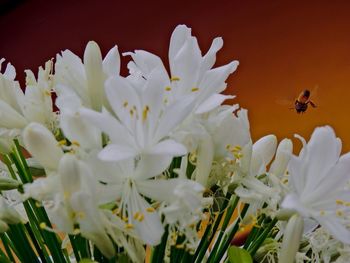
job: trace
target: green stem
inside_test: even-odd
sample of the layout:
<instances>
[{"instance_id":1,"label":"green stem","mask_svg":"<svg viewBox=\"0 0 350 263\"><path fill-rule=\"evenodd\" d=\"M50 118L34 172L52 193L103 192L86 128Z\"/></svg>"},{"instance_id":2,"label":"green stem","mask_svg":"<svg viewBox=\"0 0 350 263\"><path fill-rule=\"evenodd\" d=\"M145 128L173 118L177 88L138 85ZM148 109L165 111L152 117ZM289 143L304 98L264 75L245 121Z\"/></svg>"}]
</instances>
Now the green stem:
<instances>
[{"instance_id":1,"label":"green stem","mask_svg":"<svg viewBox=\"0 0 350 263\"><path fill-rule=\"evenodd\" d=\"M165 231L161 239L161 243L155 247L153 252L151 262L154 263L161 263L164 261L164 257L165 251L168 235L168 226L166 226L165 229Z\"/></svg>"},{"instance_id":2,"label":"green stem","mask_svg":"<svg viewBox=\"0 0 350 263\"><path fill-rule=\"evenodd\" d=\"M249 205L247 204L245 204L241 212L239 217L238 217L234 226L230 232L226 233L224 238L220 245L220 246L213 262L220 262L221 259L227 250L230 245L233 238L237 231L238 231L241 220L243 219L249 207Z\"/></svg>"},{"instance_id":3,"label":"green stem","mask_svg":"<svg viewBox=\"0 0 350 263\"><path fill-rule=\"evenodd\" d=\"M208 262L211 262L212 258L213 259L217 252L220 246L221 242L221 240L232 217L232 215L234 212L237 206L239 201L239 197L235 196L236 197L231 197L230 203L226 213L223 224L221 228L217 239L208 259Z\"/></svg>"},{"instance_id":4,"label":"green stem","mask_svg":"<svg viewBox=\"0 0 350 263\"><path fill-rule=\"evenodd\" d=\"M264 230L260 236L259 234L259 236L256 240L248 250L248 251L251 255L253 257L256 252L270 233L273 227L274 227L278 220L275 217L268 225Z\"/></svg>"}]
</instances>

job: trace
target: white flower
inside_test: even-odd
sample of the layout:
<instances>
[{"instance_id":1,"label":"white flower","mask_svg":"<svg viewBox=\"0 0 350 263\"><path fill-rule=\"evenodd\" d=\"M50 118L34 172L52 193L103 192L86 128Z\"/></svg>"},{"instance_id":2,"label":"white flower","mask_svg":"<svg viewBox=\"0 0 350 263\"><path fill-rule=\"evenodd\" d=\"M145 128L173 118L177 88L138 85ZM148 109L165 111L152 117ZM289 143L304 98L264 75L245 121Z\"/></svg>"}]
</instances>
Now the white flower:
<instances>
[{"instance_id":1,"label":"white flower","mask_svg":"<svg viewBox=\"0 0 350 263\"><path fill-rule=\"evenodd\" d=\"M324 227L336 238L345 243L350 244L350 231L347 224L350 216L350 195L348 183L350 179L350 153L340 156L341 148L341 143L340 139L336 137L332 127L326 126L315 129L308 144L301 138L303 144L303 148L299 156L293 156L290 161L288 169L289 173L289 181L291 185L291 191L285 198L282 204L283 208L294 210L305 218L311 218L315 220Z\"/></svg>"},{"instance_id":2,"label":"white flower","mask_svg":"<svg viewBox=\"0 0 350 263\"><path fill-rule=\"evenodd\" d=\"M143 78L148 79L153 70L158 69L167 81L164 87L167 92L166 98L170 102L175 101L182 97L192 93L196 94L196 98L194 110L197 114L207 112L218 106L226 99L234 96L218 94L225 90L226 86L225 82L228 76L235 71L238 65L238 61L234 61L224 66L212 69L216 59L216 53L223 46L223 42L222 38L215 38L208 52L203 57L196 38L191 35L191 29L183 25L178 25L175 29L171 37L169 51L170 78L160 58L148 52L142 50L138 50L133 53L125 53L125 55L132 55L133 61L128 64L130 75L128 78L130 82L136 85L144 80Z\"/></svg>"},{"instance_id":3,"label":"white flower","mask_svg":"<svg viewBox=\"0 0 350 263\"><path fill-rule=\"evenodd\" d=\"M112 116L109 112L105 111L100 113L87 109L81 109L80 112L83 118L89 121L108 135L111 142L99 153L99 157L103 160L110 161L120 161L135 158L146 155L148 163L152 161L165 164L164 169L170 164L172 157L184 155L187 151L183 145L169 138L170 133L184 120L191 111L193 107L193 97L190 96L169 105L164 105L163 101L164 83L158 71L154 71L149 77L142 91L137 91L134 87L129 84L127 80L121 77L114 77L107 80L106 85L106 92L110 104L116 117Z\"/></svg>"},{"instance_id":4,"label":"white flower","mask_svg":"<svg viewBox=\"0 0 350 263\"><path fill-rule=\"evenodd\" d=\"M119 163L107 162L102 162L92 156L87 162L94 171L99 181L104 183L99 188L99 196L104 203L118 201L119 214L125 222L125 229L134 229L139 238L146 244L155 245L159 244L164 230L158 211L153 206L161 206L160 212L164 212L166 216L166 221L171 224L181 225L183 227L193 223L195 215L200 215L202 207L201 199L203 187L197 183L186 179L155 179L154 177L161 174L164 170L163 163L152 162L153 167L140 164L147 164L147 157L142 163L141 161L135 166L134 160L125 160ZM174 211L175 208L176 214L170 213L170 210ZM185 218L193 220L185 222ZM146 201L145 197L149 198Z\"/></svg>"},{"instance_id":5,"label":"white flower","mask_svg":"<svg viewBox=\"0 0 350 263\"><path fill-rule=\"evenodd\" d=\"M100 111L107 103L104 91L104 82L108 76L115 76L119 75L120 69L120 59L117 45L111 49L103 60L100 49L96 42L90 41L87 45L84 54L84 65L80 58L70 51L66 50L61 53L61 55L57 55L55 67L55 80L57 84L57 90L60 108L66 106L65 100L69 98L72 92L76 94L80 99L83 106Z\"/></svg>"}]
</instances>

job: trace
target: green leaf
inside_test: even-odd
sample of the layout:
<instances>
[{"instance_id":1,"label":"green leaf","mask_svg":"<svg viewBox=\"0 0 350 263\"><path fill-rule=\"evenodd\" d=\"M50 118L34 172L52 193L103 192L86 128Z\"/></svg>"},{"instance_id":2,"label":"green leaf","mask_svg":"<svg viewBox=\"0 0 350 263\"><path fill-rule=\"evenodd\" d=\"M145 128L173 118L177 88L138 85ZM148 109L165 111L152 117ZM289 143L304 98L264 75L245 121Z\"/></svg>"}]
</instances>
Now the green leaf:
<instances>
[{"instance_id":1,"label":"green leaf","mask_svg":"<svg viewBox=\"0 0 350 263\"><path fill-rule=\"evenodd\" d=\"M97 263L97 262L91 259L86 258L81 260L80 259L79 263Z\"/></svg>"},{"instance_id":2,"label":"green leaf","mask_svg":"<svg viewBox=\"0 0 350 263\"><path fill-rule=\"evenodd\" d=\"M250 255L245 249L234 246L231 246L228 250L228 258L230 263L253 263L253 261Z\"/></svg>"}]
</instances>

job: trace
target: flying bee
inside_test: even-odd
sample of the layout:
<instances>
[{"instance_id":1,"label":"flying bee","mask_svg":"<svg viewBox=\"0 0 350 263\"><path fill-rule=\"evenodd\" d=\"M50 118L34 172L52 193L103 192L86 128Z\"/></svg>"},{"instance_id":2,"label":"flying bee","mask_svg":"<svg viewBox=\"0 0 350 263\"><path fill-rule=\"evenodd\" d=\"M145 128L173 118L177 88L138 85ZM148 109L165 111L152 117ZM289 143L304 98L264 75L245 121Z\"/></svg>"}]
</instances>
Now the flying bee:
<instances>
[{"instance_id":1,"label":"flying bee","mask_svg":"<svg viewBox=\"0 0 350 263\"><path fill-rule=\"evenodd\" d=\"M300 113L304 113L307 109L309 103L314 109L316 106L314 102L310 100L310 95L311 95L310 91L306 89L300 93L298 97L295 101L294 106L295 107L291 109L295 109L298 114Z\"/></svg>"}]
</instances>

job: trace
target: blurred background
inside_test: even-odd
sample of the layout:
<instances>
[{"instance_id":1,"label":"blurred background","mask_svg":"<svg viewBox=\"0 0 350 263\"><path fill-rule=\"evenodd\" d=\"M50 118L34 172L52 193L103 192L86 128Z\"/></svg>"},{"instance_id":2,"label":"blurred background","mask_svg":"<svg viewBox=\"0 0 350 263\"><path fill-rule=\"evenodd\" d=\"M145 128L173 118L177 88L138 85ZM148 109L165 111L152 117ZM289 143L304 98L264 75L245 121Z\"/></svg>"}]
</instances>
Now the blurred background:
<instances>
[{"instance_id":1,"label":"blurred background","mask_svg":"<svg viewBox=\"0 0 350 263\"><path fill-rule=\"evenodd\" d=\"M232 101L249 110L252 136L254 140L269 133L274 133L281 139L285 137L292 138L295 132L308 139L315 126L330 124L343 142L343 151L350 150L350 7L350 1L273 1L244 1L240 0L222 1L105 1L77 0L73 1L13 0L0 0L0 55L16 66L18 79L23 83L24 79L23 71L28 68L34 70L62 50L69 49L81 56L88 40L98 41L104 55L113 45L117 44L121 52L143 49L159 55L167 64L167 54L170 36L176 25L185 24L192 28L193 33L198 39L203 53L207 51L214 37L222 36L224 40L224 48L219 52L216 65L223 65L234 59L240 60L240 67L229 79L228 92L238 96ZM289 109L300 92L305 89L313 90L317 84L319 88L316 95L312 91L311 98L319 106L315 109L309 108L304 115ZM127 58L123 58L123 75L127 73L126 68Z\"/></svg>"}]
</instances>

